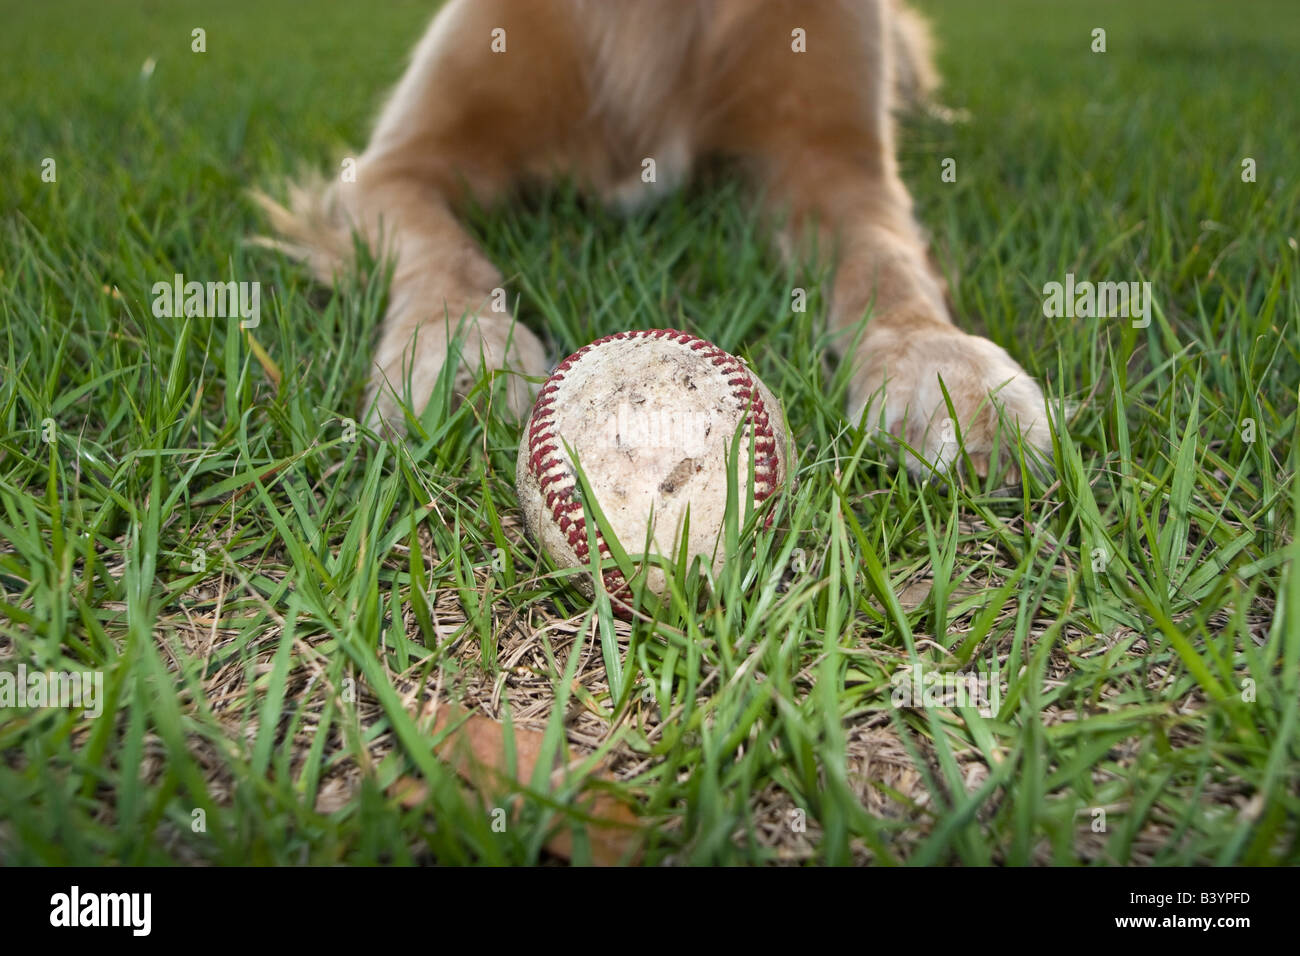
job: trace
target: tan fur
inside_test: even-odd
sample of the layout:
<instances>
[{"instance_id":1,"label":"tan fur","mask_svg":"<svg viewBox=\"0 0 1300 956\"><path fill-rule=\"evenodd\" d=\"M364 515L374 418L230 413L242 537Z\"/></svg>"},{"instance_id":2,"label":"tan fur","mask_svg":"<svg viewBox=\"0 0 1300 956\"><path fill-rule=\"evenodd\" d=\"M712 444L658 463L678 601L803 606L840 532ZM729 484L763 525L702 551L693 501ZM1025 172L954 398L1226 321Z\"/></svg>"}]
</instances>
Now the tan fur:
<instances>
[{"instance_id":1,"label":"tan fur","mask_svg":"<svg viewBox=\"0 0 1300 956\"><path fill-rule=\"evenodd\" d=\"M1000 414L1019 425L1032 447L1049 448L1041 391L1003 349L955 328L894 160L893 109L929 102L937 83L925 23L895 0L452 0L435 17L380 116L353 183L308 184L291 191L288 208L263 199L284 249L302 258L325 280L350 264L353 230L395 260L391 302L375 352L369 401L373 422L400 422L406 398L416 412L424 407L456 336L463 336L456 386L463 392L485 365L508 371L508 409L522 419L548 363L537 335L489 305L503 278L463 230L455 212L464 198L492 203L521 182L567 175L609 202L627 206L650 200L686 177L699 159L716 154L740 161L780 228L779 245L795 254L814 247L838 256L828 315L836 352L853 366L848 413L890 430L942 468L954 457L946 437L960 431L977 464L985 467ZM657 184L640 181L644 158L656 159ZM941 377L958 415L954 431L939 384ZM807 53L792 52L793 29L805 30ZM490 49L494 28L506 30L506 52Z\"/></svg>"},{"instance_id":2,"label":"tan fur","mask_svg":"<svg viewBox=\"0 0 1300 956\"><path fill-rule=\"evenodd\" d=\"M896 99L901 106L920 107L928 104L939 86L939 77L933 63L933 43L929 25L917 12L906 6L899 0L891 3L890 15L892 62Z\"/></svg>"}]
</instances>

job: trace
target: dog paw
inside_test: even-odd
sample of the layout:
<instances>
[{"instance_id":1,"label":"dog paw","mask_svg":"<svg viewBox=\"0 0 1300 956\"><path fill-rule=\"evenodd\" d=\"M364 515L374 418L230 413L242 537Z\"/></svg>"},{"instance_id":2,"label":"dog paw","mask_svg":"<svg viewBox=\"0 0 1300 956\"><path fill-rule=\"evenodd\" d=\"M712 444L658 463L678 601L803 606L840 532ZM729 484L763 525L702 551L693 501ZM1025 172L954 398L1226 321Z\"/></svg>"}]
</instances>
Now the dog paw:
<instances>
[{"instance_id":1,"label":"dog paw","mask_svg":"<svg viewBox=\"0 0 1300 956\"><path fill-rule=\"evenodd\" d=\"M431 322L407 325L390 321L377 349L366 398L367 424L375 430L386 429L398 435L405 433L406 408L420 416L433 394L444 365L453 360L457 362L452 385L453 392L462 399L468 396L485 372L503 372L505 408L496 405L496 414L504 414L520 421L526 419L548 366L545 350L537 336L507 315L467 317L452 330L447 323ZM409 330L409 334L394 334L395 329Z\"/></svg>"},{"instance_id":2,"label":"dog paw","mask_svg":"<svg viewBox=\"0 0 1300 956\"><path fill-rule=\"evenodd\" d=\"M849 414L856 423L866 411L865 426L877 426L905 442L903 453L908 472L920 478L950 471L964 449L979 476L987 475L995 453L1008 466L1005 475L1011 483L1019 479L1017 431L1022 442L1027 463L1036 471L1050 466L1051 440L1044 397L1037 383L1002 348L987 339L945 326L901 333L891 332L868 337L858 353L862 358L849 395Z\"/></svg>"}]
</instances>

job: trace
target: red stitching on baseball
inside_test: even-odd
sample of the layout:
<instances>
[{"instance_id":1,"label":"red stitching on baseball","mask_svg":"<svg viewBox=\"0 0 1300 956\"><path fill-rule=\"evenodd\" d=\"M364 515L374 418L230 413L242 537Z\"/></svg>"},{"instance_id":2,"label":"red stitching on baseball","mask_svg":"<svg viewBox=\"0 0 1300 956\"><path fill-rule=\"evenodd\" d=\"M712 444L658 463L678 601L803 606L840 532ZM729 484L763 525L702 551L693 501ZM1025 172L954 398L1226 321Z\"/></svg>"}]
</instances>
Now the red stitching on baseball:
<instances>
[{"instance_id":1,"label":"red stitching on baseball","mask_svg":"<svg viewBox=\"0 0 1300 956\"><path fill-rule=\"evenodd\" d=\"M758 506L774 493L781 468L767 410L756 383L743 363L711 343L683 331L671 329L625 331L604 336L579 349L560 363L541 389L531 414L528 435L528 466L545 494L546 506L580 562L587 563L590 550L582 504L575 495L576 485L548 490L548 486L568 476L567 472L551 473L564 462L558 455L560 444L553 431L556 394L566 373L592 350L610 342L640 338L667 339L697 352L704 351L703 358L725 375L733 396L746 407L746 422L751 433L754 452L754 503ZM612 598L630 605L631 589L618 568L606 568L601 576ZM595 542L602 558L612 561L612 554L598 528ZM769 514L764 525L770 527L773 516Z\"/></svg>"}]
</instances>

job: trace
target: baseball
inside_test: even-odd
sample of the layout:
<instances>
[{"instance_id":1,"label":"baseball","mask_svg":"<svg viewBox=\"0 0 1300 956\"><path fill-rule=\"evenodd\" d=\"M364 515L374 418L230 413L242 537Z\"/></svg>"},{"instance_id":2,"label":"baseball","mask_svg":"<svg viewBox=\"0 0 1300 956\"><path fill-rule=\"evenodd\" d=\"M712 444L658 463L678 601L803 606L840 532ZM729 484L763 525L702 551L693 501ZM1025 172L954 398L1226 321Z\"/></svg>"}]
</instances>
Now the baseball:
<instances>
[{"instance_id":1,"label":"baseball","mask_svg":"<svg viewBox=\"0 0 1300 956\"><path fill-rule=\"evenodd\" d=\"M621 332L595 341L563 360L542 388L521 437L516 483L527 532L559 567L589 567L589 531L569 448L576 456L605 517L624 551L634 558L645 553L649 529L649 553L674 559L689 505L688 563L698 555L717 572L723 563L722 529L727 501L728 453L738 429L742 429L735 464L737 488L746 505L751 445L754 457L754 509L783 488L791 471L787 428L777 399L741 360L708 342L684 332L665 329ZM596 533L607 590L619 600L630 600L628 583L614 565L604 537ZM657 566L637 564L651 591L662 596L668 591L664 572ZM578 584L589 597L596 593L589 577ZM742 506L741 522L751 508Z\"/></svg>"}]
</instances>

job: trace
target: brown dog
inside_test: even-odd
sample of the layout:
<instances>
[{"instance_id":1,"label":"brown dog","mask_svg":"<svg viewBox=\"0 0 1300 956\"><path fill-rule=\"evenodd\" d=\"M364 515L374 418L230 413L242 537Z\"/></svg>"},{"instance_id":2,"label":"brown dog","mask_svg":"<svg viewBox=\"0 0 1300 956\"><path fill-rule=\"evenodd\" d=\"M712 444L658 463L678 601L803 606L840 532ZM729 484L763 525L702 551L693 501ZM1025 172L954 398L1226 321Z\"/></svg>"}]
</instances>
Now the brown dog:
<instances>
[{"instance_id":1,"label":"brown dog","mask_svg":"<svg viewBox=\"0 0 1300 956\"><path fill-rule=\"evenodd\" d=\"M1001 347L955 328L895 163L891 112L897 104L922 100L936 84L924 24L897 0L450 0L432 22L348 181L294 188L289 209L266 201L282 247L306 260L325 281L351 260L354 230L396 261L389 308L376 351L369 400L372 421L402 422L401 397L422 410L456 337L463 335L456 386L463 393L481 371L480 362L540 379L547 374L547 358L538 337L500 309L502 275L463 230L454 211L466 196L490 203L521 182L567 175L610 202L633 204L680 183L703 156L718 155L738 160L781 225L782 250L833 249L838 258L828 315L838 356L853 363L848 412L855 422L869 404L871 424L878 422L941 468L953 461L958 433L979 470L986 470L1001 406L1032 448L1051 448L1040 388ZM508 375L508 403L515 415L526 416L534 387L520 375ZM955 428L939 382L941 377L957 416ZM654 182L642 181L647 159L654 159Z\"/></svg>"}]
</instances>

